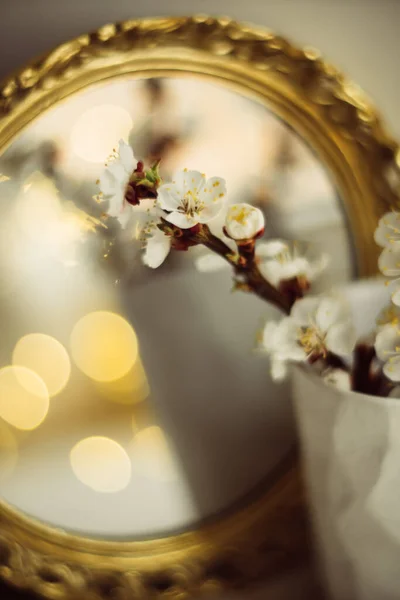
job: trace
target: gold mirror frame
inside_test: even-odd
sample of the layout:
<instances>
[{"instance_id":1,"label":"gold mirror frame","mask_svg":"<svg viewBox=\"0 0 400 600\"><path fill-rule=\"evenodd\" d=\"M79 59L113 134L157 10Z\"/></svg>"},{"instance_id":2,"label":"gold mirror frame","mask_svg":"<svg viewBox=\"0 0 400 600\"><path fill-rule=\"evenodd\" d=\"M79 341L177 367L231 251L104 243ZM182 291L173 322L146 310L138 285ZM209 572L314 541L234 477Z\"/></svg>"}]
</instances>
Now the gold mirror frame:
<instances>
[{"instance_id":1,"label":"gold mirror frame","mask_svg":"<svg viewBox=\"0 0 400 600\"><path fill-rule=\"evenodd\" d=\"M263 102L305 139L326 165L343 201L347 219L353 236L359 276L376 273L377 249L372 237L377 220L389 205L399 206L400 154L397 144L387 135L375 110L359 89L332 66L323 61L317 50L296 48L285 39L262 29L236 23L228 18L198 17L153 18L106 25L97 31L64 44L16 73L0 85L0 150L4 150L22 128L48 108L83 88L122 76L146 77L192 73L218 81ZM277 482L249 500L247 505L189 532L159 540L115 542L78 537L34 521L0 501L0 576L18 586L29 588L49 598L97 600L105 598L112 589L115 599L180 598L229 586L238 586L298 562L307 556L307 517L298 470L293 458Z\"/></svg>"}]
</instances>

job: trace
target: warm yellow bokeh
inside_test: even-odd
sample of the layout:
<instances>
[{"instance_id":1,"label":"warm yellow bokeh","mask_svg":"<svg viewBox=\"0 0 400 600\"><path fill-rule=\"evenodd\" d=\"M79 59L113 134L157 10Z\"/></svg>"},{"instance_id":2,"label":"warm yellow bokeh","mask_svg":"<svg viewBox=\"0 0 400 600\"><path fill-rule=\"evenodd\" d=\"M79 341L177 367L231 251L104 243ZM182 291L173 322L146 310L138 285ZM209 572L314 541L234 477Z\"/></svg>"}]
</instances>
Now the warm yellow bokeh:
<instances>
[{"instance_id":1,"label":"warm yellow bokeh","mask_svg":"<svg viewBox=\"0 0 400 600\"><path fill-rule=\"evenodd\" d=\"M23 232L24 238L28 245L25 250L34 257L38 255L64 258L68 258L77 243L82 237L85 226L83 219L77 216L78 211L66 210L66 203L60 201L59 193L53 182L40 173L36 172L28 178L29 183L24 188L24 193L19 196L16 205L16 212L18 227Z\"/></svg>"},{"instance_id":2,"label":"warm yellow bokeh","mask_svg":"<svg viewBox=\"0 0 400 600\"><path fill-rule=\"evenodd\" d=\"M31 430L39 426L45 418L47 414L49 406L49 398L47 389L45 384L38 374L28 368L21 366L9 366L0 370L0 416L8 423L21 430Z\"/></svg>"},{"instance_id":3,"label":"warm yellow bokeh","mask_svg":"<svg viewBox=\"0 0 400 600\"><path fill-rule=\"evenodd\" d=\"M40 173L37 172L30 176L29 181L23 188L25 192L19 198L16 206L18 225L26 236L32 241L41 240L48 244L56 243L59 235L59 223L62 216L62 208L58 196L57 190L53 182Z\"/></svg>"},{"instance_id":4,"label":"warm yellow bokeh","mask_svg":"<svg viewBox=\"0 0 400 600\"><path fill-rule=\"evenodd\" d=\"M126 139L133 126L132 118L126 110L120 106L109 104L102 104L91 108L87 110L79 117L74 126L71 133L70 140L71 148L77 156L91 163L104 163L113 148L117 147L118 143L121 138Z\"/></svg>"},{"instance_id":5,"label":"warm yellow bokeh","mask_svg":"<svg viewBox=\"0 0 400 600\"><path fill-rule=\"evenodd\" d=\"M99 436L85 438L76 444L72 449L70 455L71 467L76 477L85 485L98 492L105 493L114 493L125 489L131 478L131 463L128 455L121 445L110 438Z\"/></svg>"},{"instance_id":6,"label":"warm yellow bokeh","mask_svg":"<svg viewBox=\"0 0 400 600\"><path fill-rule=\"evenodd\" d=\"M100 394L109 401L121 404L135 405L145 400L149 395L150 389L145 370L139 356L132 368L122 377L113 381L101 382L97 382L97 388Z\"/></svg>"},{"instance_id":7,"label":"warm yellow bokeh","mask_svg":"<svg viewBox=\"0 0 400 600\"><path fill-rule=\"evenodd\" d=\"M114 381L123 377L131 370L137 358L138 352L138 345L136 335L129 323L119 315L105 311L97 311L88 314L79 320L74 327L71 336L71 352L76 365L89 377L97 381L106 382Z\"/></svg>"},{"instance_id":8,"label":"warm yellow bokeh","mask_svg":"<svg viewBox=\"0 0 400 600\"><path fill-rule=\"evenodd\" d=\"M14 470L18 460L18 445L15 437L12 431L5 423L0 420L0 482L4 480L10 476Z\"/></svg>"},{"instance_id":9,"label":"warm yellow bokeh","mask_svg":"<svg viewBox=\"0 0 400 600\"><path fill-rule=\"evenodd\" d=\"M63 345L53 337L44 334L34 333L22 337L17 343L13 353L13 364L27 367L38 374L46 385L48 392L51 397L56 395L62 391L66 385L70 377L71 367L69 356Z\"/></svg>"},{"instance_id":10,"label":"warm yellow bokeh","mask_svg":"<svg viewBox=\"0 0 400 600\"><path fill-rule=\"evenodd\" d=\"M136 433L130 447L130 453L133 470L143 476L161 481L170 481L176 479L177 475L177 466L167 440L161 428L153 425L144 429Z\"/></svg>"}]
</instances>

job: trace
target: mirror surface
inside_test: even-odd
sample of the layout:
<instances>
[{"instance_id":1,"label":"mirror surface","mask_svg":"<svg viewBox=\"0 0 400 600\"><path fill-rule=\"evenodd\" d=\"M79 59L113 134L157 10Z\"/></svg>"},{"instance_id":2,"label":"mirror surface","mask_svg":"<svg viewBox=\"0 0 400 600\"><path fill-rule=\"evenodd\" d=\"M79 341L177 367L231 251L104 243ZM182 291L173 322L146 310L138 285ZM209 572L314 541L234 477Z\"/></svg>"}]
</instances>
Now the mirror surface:
<instances>
[{"instance_id":1,"label":"mirror surface","mask_svg":"<svg viewBox=\"0 0 400 600\"><path fill-rule=\"evenodd\" d=\"M295 440L287 385L271 383L266 357L252 352L262 320L278 313L251 295L232 293L230 271L199 272L195 265L201 249L172 253L163 266L154 271L143 266L133 227L121 230L116 219L101 220L103 209L93 198L104 162L121 137L130 142L137 158L162 157L161 173L166 180L177 169L186 167L226 178L229 202L246 201L263 208L266 218L266 235L310 242L332 257L319 286L325 288L354 276L353 251L343 209L327 171L303 140L261 104L217 84L195 78L178 78L117 80L79 93L51 109L26 128L0 158L0 211L0 316L3 328L0 355L0 497L16 508L40 520L83 535L116 538L156 537L187 529L236 505L264 481L277 481Z\"/></svg>"}]
</instances>

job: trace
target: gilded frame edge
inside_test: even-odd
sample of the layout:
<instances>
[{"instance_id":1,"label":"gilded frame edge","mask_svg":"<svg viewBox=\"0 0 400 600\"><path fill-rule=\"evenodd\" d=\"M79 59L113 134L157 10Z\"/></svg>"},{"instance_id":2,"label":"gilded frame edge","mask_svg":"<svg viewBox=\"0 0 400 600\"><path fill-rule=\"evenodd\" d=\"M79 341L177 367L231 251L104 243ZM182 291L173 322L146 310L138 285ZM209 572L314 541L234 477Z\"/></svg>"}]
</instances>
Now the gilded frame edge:
<instances>
[{"instance_id":1,"label":"gilded frame edge","mask_svg":"<svg viewBox=\"0 0 400 600\"><path fill-rule=\"evenodd\" d=\"M377 219L387 206L400 206L400 152L397 144L386 132L375 109L358 88L324 60L315 49L297 49L286 39L250 25L240 24L226 17L187 17L142 19L107 25L92 33L66 43L14 74L0 85L0 148L4 148L20 130L43 110L78 90L112 77L138 73L147 76L163 73L195 73L219 79L261 98L308 140L329 166L341 194L347 200L346 211L355 237L360 275L375 274L377 252L372 235ZM102 598L113 588L119 599L161 596L175 598L247 582L300 558L307 542L305 508L297 469L291 468L277 485L245 508L214 523L181 535L154 541L110 543L75 537L34 522L0 502L0 576L19 586L28 587L50 598ZM263 534L268 527L269 539Z\"/></svg>"}]
</instances>

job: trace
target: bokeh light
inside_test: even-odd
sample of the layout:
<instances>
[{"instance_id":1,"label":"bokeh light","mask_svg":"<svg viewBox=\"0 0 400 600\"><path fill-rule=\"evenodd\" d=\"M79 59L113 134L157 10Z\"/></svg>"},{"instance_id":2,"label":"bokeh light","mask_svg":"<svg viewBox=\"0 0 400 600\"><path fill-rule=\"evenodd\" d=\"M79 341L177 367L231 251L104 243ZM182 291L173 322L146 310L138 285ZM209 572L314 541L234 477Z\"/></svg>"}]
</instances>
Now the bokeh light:
<instances>
[{"instance_id":1,"label":"bokeh light","mask_svg":"<svg viewBox=\"0 0 400 600\"><path fill-rule=\"evenodd\" d=\"M138 352L138 344L136 334L130 325L124 318L117 314L105 311L96 311L86 315L77 322L73 329L70 342L72 356L77 366L89 377L97 381L106 382L114 381L126 375L132 368L137 358Z\"/></svg>"},{"instance_id":2,"label":"bokeh light","mask_svg":"<svg viewBox=\"0 0 400 600\"><path fill-rule=\"evenodd\" d=\"M141 430L135 434L130 447L130 454L132 462L132 469L140 475L148 478L166 482L176 479L177 475L177 465L165 435L160 427L154 425Z\"/></svg>"},{"instance_id":3,"label":"bokeh light","mask_svg":"<svg viewBox=\"0 0 400 600\"><path fill-rule=\"evenodd\" d=\"M62 211L54 183L41 174L37 172L30 176L27 184L23 186L24 192L18 199L17 212L18 225L26 236L35 241L41 231L43 240L50 241L56 241L58 233L55 229L59 221Z\"/></svg>"},{"instance_id":4,"label":"bokeh light","mask_svg":"<svg viewBox=\"0 0 400 600\"><path fill-rule=\"evenodd\" d=\"M100 394L109 401L121 404L135 405L147 399L150 393L150 389L147 377L142 363L139 356L132 368L122 377L113 381L97 382L97 388Z\"/></svg>"},{"instance_id":5,"label":"bokeh light","mask_svg":"<svg viewBox=\"0 0 400 600\"><path fill-rule=\"evenodd\" d=\"M62 204L57 190L53 182L41 174L36 172L29 179L29 186L24 188L25 192L19 197L16 206L16 214L18 226L26 239L30 241L28 252L33 255L42 254L66 258L77 241L81 240L85 226L83 218L79 218L77 209L65 210L67 203Z\"/></svg>"},{"instance_id":6,"label":"bokeh light","mask_svg":"<svg viewBox=\"0 0 400 600\"><path fill-rule=\"evenodd\" d=\"M70 455L71 467L76 477L85 485L98 492L105 493L114 493L125 489L131 478L131 463L128 455L121 445L109 438L100 436L92 436L84 439L78 442L72 449Z\"/></svg>"},{"instance_id":7,"label":"bokeh light","mask_svg":"<svg viewBox=\"0 0 400 600\"><path fill-rule=\"evenodd\" d=\"M8 478L14 470L18 460L18 445L15 436L9 427L4 422L0 421L0 482Z\"/></svg>"},{"instance_id":8,"label":"bokeh light","mask_svg":"<svg viewBox=\"0 0 400 600\"><path fill-rule=\"evenodd\" d=\"M49 406L49 398L47 389L45 384L38 374L28 368L21 366L8 366L0 370L0 416L8 423L21 430L31 430L39 426L45 418L47 414Z\"/></svg>"},{"instance_id":9,"label":"bokeh light","mask_svg":"<svg viewBox=\"0 0 400 600\"><path fill-rule=\"evenodd\" d=\"M45 334L36 333L23 336L17 343L13 353L13 364L26 367L38 374L46 385L48 392L51 397L60 393L64 388L69 380L71 369L70 360L67 352L61 343L54 338Z\"/></svg>"},{"instance_id":10,"label":"bokeh light","mask_svg":"<svg viewBox=\"0 0 400 600\"><path fill-rule=\"evenodd\" d=\"M70 143L75 154L86 161L94 163L102 163L106 160L113 148L117 146L119 140L122 138L126 139L131 131L133 124L131 117L127 110L119 106L110 104L102 104L86 110L77 120L71 132Z\"/></svg>"}]
</instances>

